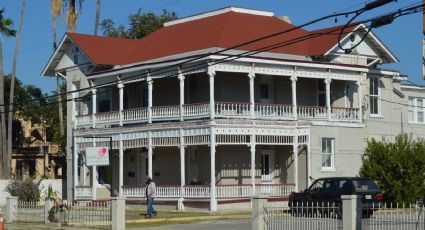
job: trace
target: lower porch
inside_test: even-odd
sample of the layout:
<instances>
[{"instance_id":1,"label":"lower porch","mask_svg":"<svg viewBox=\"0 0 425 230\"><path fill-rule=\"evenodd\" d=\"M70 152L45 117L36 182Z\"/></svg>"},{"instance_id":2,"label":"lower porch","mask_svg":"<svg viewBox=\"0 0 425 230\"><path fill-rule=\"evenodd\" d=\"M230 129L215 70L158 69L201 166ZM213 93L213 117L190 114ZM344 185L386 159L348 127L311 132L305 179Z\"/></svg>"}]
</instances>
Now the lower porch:
<instances>
[{"instance_id":1,"label":"lower porch","mask_svg":"<svg viewBox=\"0 0 425 230\"><path fill-rule=\"evenodd\" d=\"M99 197L100 191L110 190L112 194L135 200L144 198L144 192L145 180L148 176L153 178L157 186L157 200L177 200L181 207L187 199L204 200L210 203L210 210L215 211L220 201L232 199L245 199L256 195L265 194L271 197L284 198L294 191L307 186L310 173L309 128L306 124L259 121L252 122L248 121L217 120L213 122L193 123L182 123L179 128L168 127L158 124L136 128L128 133L121 133L125 128L115 128L118 132L112 132L108 128L109 134L101 130L85 130L79 131L79 136L76 140L77 148L75 159L79 158L80 165L74 165L77 176L74 180L75 184L75 199L101 199L110 197ZM112 147L110 165L106 167L100 167L92 166L88 169L84 164L84 152L86 147L95 146L108 146L108 142L98 139L109 137L105 135L110 135Z\"/></svg>"},{"instance_id":2,"label":"lower porch","mask_svg":"<svg viewBox=\"0 0 425 230\"><path fill-rule=\"evenodd\" d=\"M238 200L250 198L254 195L266 195L273 198L287 198L289 194L295 191L295 170L298 170L298 188L305 188L307 184L307 146L300 146L298 150L298 167L294 167L293 146L277 146L257 145L255 149L254 183L252 184L250 148L245 145L236 145L234 146L217 146L215 160L215 197L219 203L223 201ZM209 202L212 196L211 179L210 173L211 165L209 146L191 146L184 148L184 173L180 172L180 149L176 147L157 147L153 149L152 164L152 176L157 186L157 200L168 201L178 201L182 202L192 200ZM128 200L139 200L145 198L145 180L149 174L149 159L147 149L141 148L139 149L129 149L124 151L123 185L120 189L120 195ZM106 181L104 169L97 169L97 188L93 189L90 182L90 169L80 169L86 172L84 180L80 178L82 186L77 186L77 199L101 199L108 198L109 185L101 183ZM184 178L184 185L181 184L182 174Z\"/></svg>"}]
</instances>

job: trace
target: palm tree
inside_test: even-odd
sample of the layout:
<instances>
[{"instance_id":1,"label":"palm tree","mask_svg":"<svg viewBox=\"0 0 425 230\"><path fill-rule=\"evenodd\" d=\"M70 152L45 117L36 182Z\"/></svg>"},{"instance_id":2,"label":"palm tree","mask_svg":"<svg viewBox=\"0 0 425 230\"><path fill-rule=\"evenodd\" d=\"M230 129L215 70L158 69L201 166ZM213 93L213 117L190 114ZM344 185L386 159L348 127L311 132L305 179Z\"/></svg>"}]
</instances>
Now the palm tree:
<instances>
[{"instance_id":1,"label":"palm tree","mask_svg":"<svg viewBox=\"0 0 425 230\"><path fill-rule=\"evenodd\" d=\"M57 17L61 15L63 11L62 6L64 1L60 0L51 0L51 13L53 20L53 48L55 52L57 48L57 44L56 27ZM64 132L64 122L62 102L62 98L63 97L59 96L57 98L58 106L59 126L60 134L62 137L65 133ZM58 77L56 78L57 90L57 94L61 96L60 78Z\"/></svg>"},{"instance_id":2,"label":"palm tree","mask_svg":"<svg viewBox=\"0 0 425 230\"><path fill-rule=\"evenodd\" d=\"M99 22L100 14L100 0L97 0L96 10L95 23L94 31L94 35L97 35L98 33Z\"/></svg>"},{"instance_id":3,"label":"palm tree","mask_svg":"<svg viewBox=\"0 0 425 230\"><path fill-rule=\"evenodd\" d=\"M3 175L5 175L5 171L9 171L6 165L7 160L5 160L7 149L6 125L6 124L4 90L4 76L3 67L2 46L2 42L0 39L0 120L1 120L0 124L0 128L1 132L0 133L0 159L3 161L0 165L0 178L3 178ZM4 9L0 9L0 34L7 37L11 37L16 35L16 31L11 28L13 22L9 19L4 17L3 12L4 14Z\"/></svg>"},{"instance_id":4,"label":"palm tree","mask_svg":"<svg viewBox=\"0 0 425 230\"><path fill-rule=\"evenodd\" d=\"M7 179L11 178L10 177L10 168L12 153L12 128L13 114L14 92L14 87L16 75L16 66L19 49L20 40L22 35L23 22L25 10L25 0L21 0L21 10L20 19L16 41L15 45L14 56L12 66L11 81L9 101L8 120L8 125L7 152L6 162L4 170L5 174L3 176Z\"/></svg>"}]
</instances>

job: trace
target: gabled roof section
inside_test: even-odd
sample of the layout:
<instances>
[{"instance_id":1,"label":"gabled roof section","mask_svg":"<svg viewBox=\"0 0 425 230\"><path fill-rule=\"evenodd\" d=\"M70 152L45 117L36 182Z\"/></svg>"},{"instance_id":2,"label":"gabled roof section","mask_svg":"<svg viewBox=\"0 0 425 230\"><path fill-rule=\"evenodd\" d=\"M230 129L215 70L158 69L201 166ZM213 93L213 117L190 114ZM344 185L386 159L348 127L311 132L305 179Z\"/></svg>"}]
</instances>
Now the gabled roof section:
<instances>
[{"instance_id":1,"label":"gabled roof section","mask_svg":"<svg viewBox=\"0 0 425 230\"><path fill-rule=\"evenodd\" d=\"M310 39L309 44L309 52L310 56L324 55L330 51L334 47L338 46L338 39L341 29L344 29L342 33L342 38L355 31L358 24L353 24L346 27L340 25L323 29L314 30L309 33L313 36L317 35L317 37Z\"/></svg>"},{"instance_id":2,"label":"gabled roof section","mask_svg":"<svg viewBox=\"0 0 425 230\"><path fill-rule=\"evenodd\" d=\"M66 33L59 44L58 48L49 59L49 61L43 70L41 76L53 76L56 68L62 58L62 56L66 54L68 48L71 43L75 44L84 54L89 59L92 64L99 65L112 65L110 66L125 64L125 60L137 44L137 40L99 36L79 34L75 33Z\"/></svg>"},{"instance_id":3,"label":"gabled roof section","mask_svg":"<svg viewBox=\"0 0 425 230\"><path fill-rule=\"evenodd\" d=\"M118 38L102 36L87 35L74 33L68 33L68 35L72 41L76 43L80 48L95 64L100 65L119 65L126 64L125 60L131 52L137 45L139 41L131 39Z\"/></svg>"},{"instance_id":4,"label":"gabled roof section","mask_svg":"<svg viewBox=\"0 0 425 230\"><path fill-rule=\"evenodd\" d=\"M311 33L329 33L327 34L312 40L310 46L311 50L315 51L312 53L318 53L315 55L327 55L334 51L335 52L339 50L338 43L338 37L341 30L337 30L344 27L338 26L319 30L311 31ZM383 43L371 30L362 43L369 43L375 52L380 56L384 63L398 62L397 58ZM347 40L351 38L349 37L354 34L360 34L361 37L366 33L367 29L364 24L352 24L345 28L342 34L341 39L341 45Z\"/></svg>"},{"instance_id":5,"label":"gabled roof section","mask_svg":"<svg viewBox=\"0 0 425 230\"><path fill-rule=\"evenodd\" d=\"M273 54L286 54L307 57L327 55L337 47L339 30L342 26L310 31L305 30L301 28L256 42L234 48L234 46L262 37L295 28L295 26L274 16L272 12L230 7L221 9L169 22L162 28L139 40L116 38L70 33L65 36L69 41L75 43L94 65L120 66L151 61L202 50L211 50L211 48L224 49L232 48L243 51L256 51L265 47L281 45L270 50L264 51ZM393 55L372 32L368 37L368 41L373 43L388 62L398 60ZM55 65L55 61L61 53L56 51L42 75L50 74ZM344 39L349 39L349 35L361 25L351 25L343 30ZM313 36L318 35L314 38L304 39L300 38ZM293 42L295 38L302 41ZM64 52L62 47L60 52Z\"/></svg>"}]
</instances>

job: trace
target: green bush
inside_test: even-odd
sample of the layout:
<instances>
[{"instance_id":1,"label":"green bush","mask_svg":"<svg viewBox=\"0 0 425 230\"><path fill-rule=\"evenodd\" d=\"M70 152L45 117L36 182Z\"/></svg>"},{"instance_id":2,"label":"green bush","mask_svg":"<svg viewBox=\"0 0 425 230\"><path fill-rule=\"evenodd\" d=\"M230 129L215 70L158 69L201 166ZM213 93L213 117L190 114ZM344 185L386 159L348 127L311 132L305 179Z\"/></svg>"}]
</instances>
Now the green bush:
<instances>
[{"instance_id":1,"label":"green bush","mask_svg":"<svg viewBox=\"0 0 425 230\"><path fill-rule=\"evenodd\" d=\"M8 183L5 190L7 192L14 196L18 197L19 200L24 201L38 201L40 198L40 191L37 183L30 179L21 180L17 180L15 179Z\"/></svg>"},{"instance_id":2,"label":"green bush","mask_svg":"<svg viewBox=\"0 0 425 230\"><path fill-rule=\"evenodd\" d=\"M384 140L380 141L373 139L369 140L365 152L365 159L359 174L370 177L377 181L383 193L384 200L388 202L395 202L407 204L416 202L424 197L425 193L425 144L424 139L412 140L412 137L406 134L403 134L396 137L394 142L388 142Z\"/></svg>"}]
</instances>

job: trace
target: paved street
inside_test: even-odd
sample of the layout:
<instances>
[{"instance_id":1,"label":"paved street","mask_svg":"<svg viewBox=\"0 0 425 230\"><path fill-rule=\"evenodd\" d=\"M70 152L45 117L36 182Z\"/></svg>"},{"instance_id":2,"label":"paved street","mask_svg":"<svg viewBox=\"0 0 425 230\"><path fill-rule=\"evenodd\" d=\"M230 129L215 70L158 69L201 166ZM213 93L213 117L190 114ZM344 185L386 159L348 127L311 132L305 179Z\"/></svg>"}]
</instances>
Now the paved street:
<instances>
[{"instance_id":1,"label":"paved street","mask_svg":"<svg viewBox=\"0 0 425 230\"><path fill-rule=\"evenodd\" d=\"M138 228L130 228L132 229L155 230L180 230L178 229L185 230L196 230L200 229L205 230L213 230L217 229L224 230L242 230L251 229L250 221L248 220L226 220L222 221L211 221L201 222L186 224L181 224L163 225L154 227Z\"/></svg>"}]
</instances>

